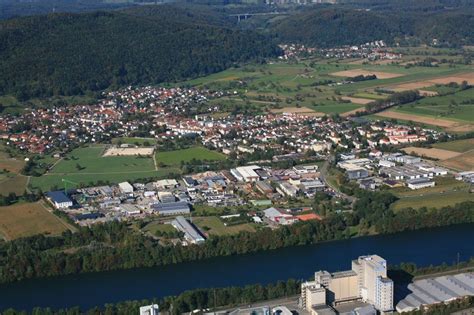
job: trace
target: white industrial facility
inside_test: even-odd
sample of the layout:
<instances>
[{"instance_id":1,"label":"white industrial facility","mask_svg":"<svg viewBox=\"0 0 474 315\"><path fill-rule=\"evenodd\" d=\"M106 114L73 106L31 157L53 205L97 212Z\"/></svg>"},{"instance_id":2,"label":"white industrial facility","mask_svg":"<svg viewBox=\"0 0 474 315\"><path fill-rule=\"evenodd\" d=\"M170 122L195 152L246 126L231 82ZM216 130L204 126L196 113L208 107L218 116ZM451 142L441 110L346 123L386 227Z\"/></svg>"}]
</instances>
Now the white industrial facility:
<instances>
[{"instance_id":1,"label":"white industrial facility","mask_svg":"<svg viewBox=\"0 0 474 315\"><path fill-rule=\"evenodd\" d=\"M352 261L352 269L350 270L333 273L325 271L319 271L315 273L315 280L303 283L301 290L301 306L313 315L329 314L332 308L340 304L350 302L361 301L373 305L375 309L381 312L388 312L393 310L393 293L394 285L392 280L387 277L387 264L385 260L377 255L372 255L368 256L362 256L357 259Z\"/></svg>"}]
</instances>

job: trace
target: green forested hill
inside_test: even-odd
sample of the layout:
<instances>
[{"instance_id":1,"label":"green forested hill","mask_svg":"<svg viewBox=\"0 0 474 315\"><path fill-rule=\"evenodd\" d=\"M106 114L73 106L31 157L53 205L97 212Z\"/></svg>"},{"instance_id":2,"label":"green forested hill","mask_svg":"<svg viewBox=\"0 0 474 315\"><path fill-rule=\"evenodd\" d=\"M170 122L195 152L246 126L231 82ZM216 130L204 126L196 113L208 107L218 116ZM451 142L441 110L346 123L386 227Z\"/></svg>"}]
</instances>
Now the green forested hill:
<instances>
[{"instance_id":1,"label":"green forested hill","mask_svg":"<svg viewBox=\"0 0 474 315\"><path fill-rule=\"evenodd\" d=\"M57 14L20 18L0 22L0 94L15 94L19 100L39 96L80 94L112 87L133 84L151 84L203 75L222 70L237 62L277 55L280 50L269 40L253 32L247 32L230 29L225 26L225 19L213 16L208 12L191 13L181 8L170 6L161 6L152 8L138 8L116 12L101 12L77 14Z\"/></svg>"},{"instance_id":2,"label":"green forested hill","mask_svg":"<svg viewBox=\"0 0 474 315\"><path fill-rule=\"evenodd\" d=\"M337 8L323 9L313 8L292 15L273 24L272 28L282 42L300 42L321 47L329 47L341 45L361 44L366 42L380 39L390 43L397 41L402 41L408 38L425 43L431 43L432 39L437 39L442 45L457 46L474 43L474 12L468 7L467 12L460 10L454 11L444 10L440 12L426 12L421 11L411 12L391 10L385 11L376 11L357 9L345 9Z\"/></svg>"}]
</instances>

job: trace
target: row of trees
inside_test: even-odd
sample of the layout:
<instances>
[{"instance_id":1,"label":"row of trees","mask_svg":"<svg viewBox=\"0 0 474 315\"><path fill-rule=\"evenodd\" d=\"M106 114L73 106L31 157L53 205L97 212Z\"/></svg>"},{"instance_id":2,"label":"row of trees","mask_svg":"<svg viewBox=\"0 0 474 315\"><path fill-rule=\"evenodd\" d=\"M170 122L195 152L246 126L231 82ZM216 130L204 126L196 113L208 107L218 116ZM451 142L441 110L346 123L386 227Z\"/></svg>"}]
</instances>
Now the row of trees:
<instances>
[{"instance_id":1,"label":"row of trees","mask_svg":"<svg viewBox=\"0 0 474 315\"><path fill-rule=\"evenodd\" d=\"M141 234L130 230L126 223L115 222L89 227L79 227L77 233L65 232L61 237L46 237L41 235L0 244L0 282L8 282L31 278L120 269L156 266L204 259L212 257L235 255L280 248L288 246L303 245L324 241L350 238L353 227L357 227L362 231L374 230L379 233L392 233L422 228L469 222L474 222L474 202L467 202L436 210L417 210L409 209L393 212L389 205L397 199L387 192L375 192L355 191L358 199L354 206L354 211L350 213L331 213L322 221L303 222L273 230L265 228L253 233L245 232L236 235L224 236L211 236L203 245L179 246L166 246Z\"/></svg>"}]
</instances>

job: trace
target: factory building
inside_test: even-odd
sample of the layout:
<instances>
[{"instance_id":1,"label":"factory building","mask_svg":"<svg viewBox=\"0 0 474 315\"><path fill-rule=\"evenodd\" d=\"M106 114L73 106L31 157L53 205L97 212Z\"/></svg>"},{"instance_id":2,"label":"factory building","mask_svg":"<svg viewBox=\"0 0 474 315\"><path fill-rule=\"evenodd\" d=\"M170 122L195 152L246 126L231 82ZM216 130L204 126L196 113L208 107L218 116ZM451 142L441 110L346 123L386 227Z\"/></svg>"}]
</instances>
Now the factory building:
<instances>
[{"instance_id":1,"label":"factory building","mask_svg":"<svg viewBox=\"0 0 474 315\"><path fill-rule=\"evenodd\" d=\"M186 214L190 213L190 208L188 203L184 201L180 201L176 202L172 202L164 203L162 202L151 205L152 209L157 212L161 215L166 215L164 216L171 215Z\"/></svg>"},{"instance_id":2,"label":"factory building","mask_svg":"<svg viewBox=\"0 0 474 315\"><path fill-rule=\"evenodd\" d=\"M184 217L180 216L179 216L174 220L173 220L171 224L178 230L184 233L184 237L188 242L193 244L197 244L201 243L205 241L205 239L197 229L187 221Z\"/></svg>"},{"instance_id":3,"label":"factory building","mask_svg":"<svg viewBox=\"0 0 474 315\"><path fill-rule=\"evenodd\" d=\"M132 194L134 190L133 186L130 183L126 182L121 182L123 183L119 183L118 185L120 189L123 194Z\"/></svg>"},{"instance_id":4,"label":"factory building","mask_svg":"<svg viewBox=\"0 0 474 315\"><path fill-rule=\"evenodd\" d=\"M261 167L256 165L250 165L252 166L248 166L238 167L230 170L231 174L239 181L244 182L254 182L259 180L260 178L259 173L258 175L257 170L261 170Z\"/></svg>"},{"instance_id":5,"label":"factory building","mask_svg":"<svg viewBox=\"0 0 474 315\"><path fill-rule=\"evenodd\" d=\"M432 179L428 178L418 178L416 179L411 179L406 181L407 186L411 189L413 190L425 188L429 187L433 187L435 186L435 182Z\"/></svg>"},{"instance_id":6,"label":"factory building","mask_svg":"<svg viewBox=\"0 0 474 315\"><path fill-rule=\"evenodd\" d=\"M49 201L53 204L56 209L66 209L72 206L73 205L73 201L62 191L52 191L47 193L46 192L46 196Z\"/></svg>"},{"instance_id":7,"label":"factory building","mask_svg":"<svg viewBox=\"0 0 474 315\"><path fill-rule=\"evenodd\" d=\"M302 307L312 314L321 314L321 309L325 306L336 306L340 304L355 301L361 301L372 305L381 312L393 311L393 281L387 278L387 264L385 260L379 256L375 255L369 256L362 256L357 259L352 261L352 270L331 273L324 271L319 271L315 273L315 280L303 283L301 287L301 303Z\"/></svg>"}]
</instances>

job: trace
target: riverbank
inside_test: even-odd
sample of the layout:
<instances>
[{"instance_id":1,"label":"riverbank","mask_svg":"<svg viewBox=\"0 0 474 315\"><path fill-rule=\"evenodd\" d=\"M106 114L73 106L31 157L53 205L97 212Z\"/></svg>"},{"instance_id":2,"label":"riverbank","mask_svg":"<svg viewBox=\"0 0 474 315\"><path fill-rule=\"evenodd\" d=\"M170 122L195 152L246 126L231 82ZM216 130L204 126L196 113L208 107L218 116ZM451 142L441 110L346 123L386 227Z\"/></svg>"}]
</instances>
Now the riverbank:
<instances>
[{"instance_id":1,"label":"riverbank","mask_svg":"<svg viewBox=\"0 0 474 315\"><path fill-rule=\"evenodd\" d=\"M474 228L474 224L461 224L444 227L418 230L386 235L380 235L301 246L296 246L242 255L221 257L178 264L149 268L142 268L27 280L0 286L0 311L9 308L31 310L37 306L58 309L78 306L84 310L103 305L128 300L159 299L164 297L177 295L185 291L200 288L214 288L234 286L241 287L257 283L264 285L291 278L300 280L309 278L317 270L335 271L349 269L351 260L361 255L370 254L378 254L386 259L390 265L399 265L403 262L411 262L421 267L446 263L451 264L457 261L458 253L460 261L468 260L474 253Z\"/></svg>"}]
</instances>

